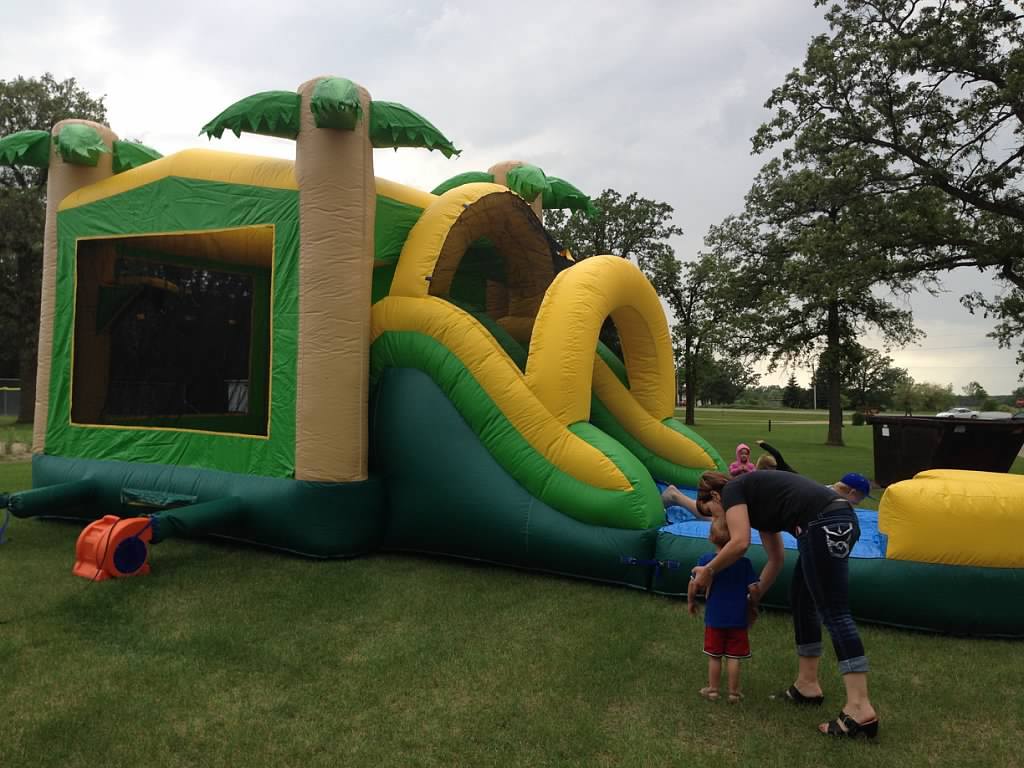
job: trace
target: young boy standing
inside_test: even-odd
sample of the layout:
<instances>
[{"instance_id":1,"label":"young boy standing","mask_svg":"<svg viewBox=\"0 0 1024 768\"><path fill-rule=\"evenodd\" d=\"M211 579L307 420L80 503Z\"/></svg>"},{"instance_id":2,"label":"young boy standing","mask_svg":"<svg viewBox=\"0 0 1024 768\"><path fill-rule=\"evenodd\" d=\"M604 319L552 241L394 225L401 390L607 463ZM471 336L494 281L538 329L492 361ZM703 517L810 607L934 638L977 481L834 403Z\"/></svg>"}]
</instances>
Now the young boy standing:
<instances>
[{"instance_id":1,"label":"young boy standing","mask_svg":"<svg viewBox=\"0 0 1024 768\"><path fill-rule=\"evenodd\" d=\"M732 704L743 699L740 687L740 660L751 656L748 629L751 617L748 613L748 595L754 595L754 605L758 602L758 578L749 559L744 556L716 576L706 599L704 653L709 657L708 672L708 685L699 691L705 699L718 700L723 658L726 659L729 691L728 699ZM729 532L723 520L715 520L711 525L709 539L716 549L716 553L705 553L698 561L698 566L705 566L729 541ZM695 582L691 581L688 590L688 609L691 615L696 615L698 610L696 599L697 590Z\"/></svg>"}]
</instances>

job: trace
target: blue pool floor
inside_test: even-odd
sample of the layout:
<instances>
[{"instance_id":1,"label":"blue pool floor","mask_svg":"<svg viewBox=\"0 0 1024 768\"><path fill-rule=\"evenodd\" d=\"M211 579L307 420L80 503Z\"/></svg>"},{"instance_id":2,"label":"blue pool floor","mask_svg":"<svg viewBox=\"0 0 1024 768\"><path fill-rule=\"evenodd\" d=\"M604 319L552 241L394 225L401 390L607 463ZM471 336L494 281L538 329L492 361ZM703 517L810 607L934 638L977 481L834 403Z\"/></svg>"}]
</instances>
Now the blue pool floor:
<instances>
[{"instance_id":1,"label":"blue pool floor","mask_svg":"<svg viewBox=\"0 0 1024 768\"><path fill-rule=\"evenodd\" d=\"M861 534L850 556L856 558L885 558L887 536L878 529L878 512L873 510L856 509L860 524ZM707 539L710 526L708 521L698 519L685 507L671 506L666 509L666 524L660 530L669 534L696 538ZM785 549L797 549L796 539L788 533L782 533ZM751 544L760 544L760 536L756 530L751 530ZM696 490L680 488L683 493L692 498L696 498Z\"/></svg>"}]
</instances>

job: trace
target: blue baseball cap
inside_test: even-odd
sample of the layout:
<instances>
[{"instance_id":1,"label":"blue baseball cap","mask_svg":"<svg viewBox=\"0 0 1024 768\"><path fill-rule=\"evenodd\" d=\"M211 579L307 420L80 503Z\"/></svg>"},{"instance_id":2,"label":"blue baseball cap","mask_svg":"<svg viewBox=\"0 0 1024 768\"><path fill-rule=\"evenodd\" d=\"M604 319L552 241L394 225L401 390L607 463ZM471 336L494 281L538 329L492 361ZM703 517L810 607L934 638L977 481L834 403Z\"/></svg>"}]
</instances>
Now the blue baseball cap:
<instances>
[{"instance_id":1,"label":"blue baseball cap","mask_svg":"<svg viewBox=\"0 0 1024 768\"><path fill-rule=\"evenodd\" d=\"M855 472L851 472L846 474L841 478L841 482L862 494L867 498L872 498L870 495L871 485L870 481L864 476Z\"/></svg>"}]
</instances>

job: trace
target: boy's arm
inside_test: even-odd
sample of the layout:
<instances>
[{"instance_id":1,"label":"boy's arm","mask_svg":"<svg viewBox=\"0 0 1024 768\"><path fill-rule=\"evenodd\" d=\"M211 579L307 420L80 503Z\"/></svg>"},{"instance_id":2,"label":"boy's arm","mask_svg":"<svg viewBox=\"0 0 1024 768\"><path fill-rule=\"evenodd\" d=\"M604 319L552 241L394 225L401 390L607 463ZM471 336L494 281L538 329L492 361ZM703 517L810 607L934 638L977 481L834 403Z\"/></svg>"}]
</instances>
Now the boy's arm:
<instances>
[{"instance_id":1,"label":"boy's arm","mask_svg":"<svg viewBox=\"0 0 1024 768\"><path fill-rule=\"evenodd\" d=\"M692 569L692 574L696 578L699 588L710 590L714 574L724 570L745 555L749 547L750 541L750 529L747 505L745 503L731 506L725 511L727 524L731 539L709 562L697 566Z\"/></svg>"},{"instance_id":2,"label":"boy's arm","mask_svg":"<svg viewBox=\"0 0 1024 768\"><path fill-rule=\"evenodd\" d=\"M761 592L759 582L754 582L748 586L747 617L748 626L754 624L759 614L759 605L761 597Z\"/></svg>"},{"instance_id":3,"label":"boy's arm","mask_svg":"<svg viewBox=\"0 0 1024 768\"><path fill-rule=\"evenodd\" d=\"M780 452L775 448L763 440L757 440L757 445L771 455L776 460L777 466L775 469L788 472L795 474L799 474L796 470L787 463Z\"/></svg>"},{"instance_id":4,"label":"boy's arm","mask_svg":"<svg viewBox=\"0 0 1024 768\"><path fill-rule=\"evenodd\" d=\"M691 577L688 584L687 597L687 602L688 612L692 615L696 615L698 612L698 606L696 601L697 587L695 579Z\"/></svg>"}]
</instances>

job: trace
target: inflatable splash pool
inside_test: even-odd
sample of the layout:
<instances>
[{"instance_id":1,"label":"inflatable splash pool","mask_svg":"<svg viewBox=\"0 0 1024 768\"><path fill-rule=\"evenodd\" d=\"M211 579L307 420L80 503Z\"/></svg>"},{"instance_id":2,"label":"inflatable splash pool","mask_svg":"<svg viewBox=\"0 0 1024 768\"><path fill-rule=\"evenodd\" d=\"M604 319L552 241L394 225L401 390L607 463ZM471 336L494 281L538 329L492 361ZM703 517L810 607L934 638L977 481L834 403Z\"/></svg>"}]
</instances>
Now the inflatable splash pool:
<instances>
[{"instance_id":1,"label":"inflatable splash pool","mask_svg":"<svg viewBox=\"0 0 1024 768\"><path fill-rule=\"evenodd\" d=\"M935 632L990 637L1024 637L1024 602L1018 598L1024 586L1024 551L1019 543L1024 535L1024 476L953 470L929 470L886 489L878 511L857 510L863 533L850 559L850 603L853 616L860 621ZM658 532L657 559L680 562L680 569L663 569L651 590L661 594L683 596L686 592L690 565L711 548L707 540L708 522L686 521L663 526ZM786 549L785 564L779 579L763 600L766 606L789 608L789 585L797 555L795 539L783 533ZM767 558L755 535L748 555L759 569Z\"/></svg>"}]
</instances>

